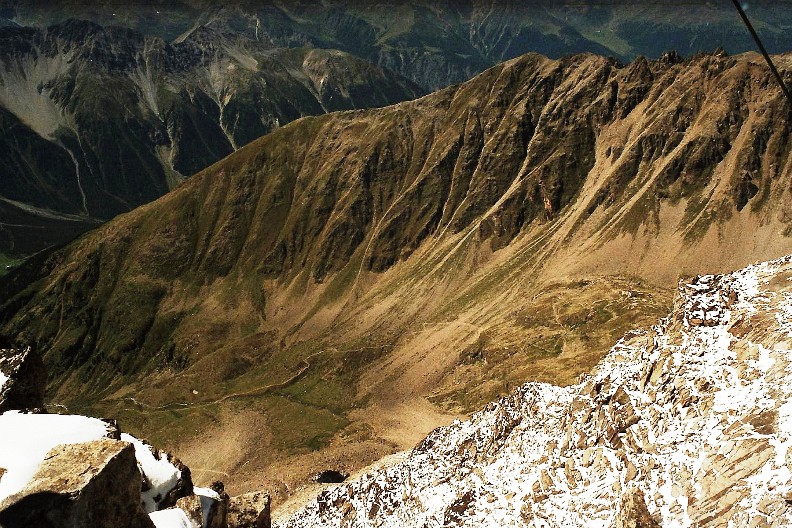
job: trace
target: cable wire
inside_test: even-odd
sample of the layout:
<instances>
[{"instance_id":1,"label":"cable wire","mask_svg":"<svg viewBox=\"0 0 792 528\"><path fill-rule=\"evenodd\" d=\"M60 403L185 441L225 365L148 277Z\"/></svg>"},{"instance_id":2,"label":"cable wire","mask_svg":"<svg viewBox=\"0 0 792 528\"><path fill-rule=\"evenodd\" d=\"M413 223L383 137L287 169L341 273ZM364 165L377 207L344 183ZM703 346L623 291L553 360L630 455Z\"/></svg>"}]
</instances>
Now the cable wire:
<instances>
[{"instance_id":1,"label":"cable wire","mask_svg":"<svg viewBox=\"0 0 792 528\"><path fill-rule=\"evenodd\" d=\"M786 85L782 77L765 48L759 37L738 0L732 0L734 5L739 13L742 19L749 31L780 86L788 101L792 104L792 95Z\"/></svg>"}]
</instances>

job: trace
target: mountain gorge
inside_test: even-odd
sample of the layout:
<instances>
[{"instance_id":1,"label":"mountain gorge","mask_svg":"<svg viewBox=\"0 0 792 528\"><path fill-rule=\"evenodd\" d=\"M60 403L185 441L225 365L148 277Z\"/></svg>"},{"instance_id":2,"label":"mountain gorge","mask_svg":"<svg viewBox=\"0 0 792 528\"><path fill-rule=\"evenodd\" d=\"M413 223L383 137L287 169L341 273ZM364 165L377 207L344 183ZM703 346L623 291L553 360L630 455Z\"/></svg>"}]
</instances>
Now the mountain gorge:
<instances>
[{"instance_id":1,"label":"mountain gorge","mask_svg":"<svg viewBox=\"0 0 792 528\"><path fill-rule=\"evenodd\" d=\"M33 221L7 222L0 251L24 256L55 243L64 243L80 230L162 196L185 177L199 171L267 132L302 116L344 109L381 106L412 98L423 93L416 85L340 51L312 49L279 49L231 38L204 28L173 44L120 27L103 27L90 22L72 20L44 29L9 27L0 29L0 57L4 65L0 74L0 167L3 172L2 206L21 216L34 216ZM60 221L36 247L25 233L43 217Z\"/></svg>"},{"instance_id":2,"label":"mountain gorge","mask_svg":"<svg viewBox=\"0 0 792 528\"><path fill-rule=\"evenodd\" d=\"M479 406L527 379L569 384L597 363L609 346L628 329L666 313L677 275L734 268L789 248L789 107L758 56L709 54L685 60L670 52L654 62L641 58L625 66L612 59L585 54L554 61L533 53L492 68L470 81L416 100L374 110L342 112L301 119L264 136L186 181L165 197L120 217L61 250L27 262L0 283L2 333L7 340L31 343L46 351L54 403L88 414L117 416L133 433L139 428L192 465L232 474L231 488L269 487L275 496L288 496L296 485L331 463L354 469L421 439L429 430ZM776 57L785 70L791 57Z\"/></svg>"}]
</instances>

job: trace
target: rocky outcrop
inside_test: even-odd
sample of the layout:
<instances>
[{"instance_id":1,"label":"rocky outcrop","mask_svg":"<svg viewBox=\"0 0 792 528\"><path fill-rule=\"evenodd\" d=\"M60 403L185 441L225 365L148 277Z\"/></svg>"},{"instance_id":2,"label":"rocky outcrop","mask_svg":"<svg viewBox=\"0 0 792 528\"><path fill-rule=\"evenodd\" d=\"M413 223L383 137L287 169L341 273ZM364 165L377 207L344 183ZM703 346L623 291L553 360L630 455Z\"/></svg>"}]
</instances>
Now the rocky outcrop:
<instances>
[{"instance_id":1,"label":"rocky outcrop","mask_svg":"<svg viewBox=\"0 0 792 528\"><path fill-rule=\"evenodd\" d=\"M175 508L183 510L193 526L202 527L204 526L204 505L202 499L197 495L190 495L179 499L175 504ZM210 513L208 510L207 515L208 518Z\"/></svg>"},{"instance_id":2,"label":"rocky outcrop","mask_svg":"<svg viewBox=\"0 0 792 528\"><path fill-rule=\"evenodd\" d=\"M208 511L206 526L208 528L226 528L227 524L227 516L230 499L229 495L225 491L225 485L220 481L216 481L211 484L209 489L212 493L206 493L213 499L213 503Z\"/></svg>"},{"instance_id":3,"label":"rocky outcrop","mask_svg":"<svg viewBox=\"0 0 792 528\"><path fill-rule=\"evenodd\" d=\"M227 519L228 528L271 528L271 523L270 515L271 507L270 495L265 492L251 492L239 496L231 497L229 501Z\"/></svg>"},{"instance_id":4,"label":"rocky outcrop","mask_svg":"<svg viewBox=\"0 0 792 528\"><path fill-rule=\"evenodd\" d=\"M175 468L178 472L178 479L172 489L170 489L158 503L158 509L164 509L176 505L181 498L191 496L194 492L194 488L190 469L182 461L168 453L157 449L153 449L154 457L158 460L165 460ZM150 489L151 483L144 477L143 492L148 491L146 488Z\"/></svg>"},{"instance_id":5,"label":"rocky outcrop","mask_svg":"<svg viewBox=\"0 0 792 528\"><path fill-rule=\"evenodd\" d=\"M279 527L298 528L345 525L386 527L530 525L549 528L598 526L655 528L661 526L720 528L735 526L771 527L791 525L789 451L792 446L792 359L789 354L792 324L792 259L792 255L725 275L702 276L683 283L673 312L651 329L627 333L592 373L570 388L530 382L466 420L435 431L414 449L404 462L369 472L355 481L328 489Z\"/></svg>"},{"instance_id":6,"label":"rocky outcrop","mask_svg":"<svg viewBox=\"0 0 792 528\"><path fill-rule=\"evenodd\" d=\"M193 495L194 489L190 469L177 458L172 455L128 434L122 434L121 439L134 445L140 475L141 485L140 493L144 509L148 512L166 509L175 506L179 499Z\"/></svg>"},{"instance_id":7,"label":"rocky outcrop","mask_svg":"<svg viewBox=\"0 0 792 528\"><path fill-rule=\"evenodd\" d=\"M140 481L133 447L128 443L110 439L102 439L87 443L62 445L50 451L31 480L23 490L0 503L0 525L11 528L76 528L81 527L110 528L153 528L153 524L141 506L140 499Z\"/></svg>"},{"instance_id":8,"label":"rocky outcrop","mask_svg":"<svg viewBox=\"0 0 792 528\"><path fill-rule=\"evenodd\" d=\"M76 415L38 414L10 411L0 416L0 526L10 528L45 527L60 528L105 527L130 528L160 526L172 526L172 522L191 522L197 528L225 528L229 502L222 483L214 483L211 489L193 487L190 469L174 457L126 433L120 433L114 420L103 420Z\"/></svg>"},{"instance_id":9,"label":"rocky outcrop","mask_svg":"<svg viewBox=\"0 0 792 528\"><path fill-rule=\"evenodd\" d=\"M179 499L173 508L160 510L151 516L156 519L163 515L179 515L174 510L180 510L184 512L185 516L193 526L208 528L270 528L271 524L270 515L270 498L267 492L253 492L230 498L225 491L223 483L218 481L213 483L210 488L195 488L194 493Z\"/></svg>"},{"instance_id":10,"label":"rocky outcrop","mask_svg":"<svg viewBox=\"0 0 792 528\"><path fill-rule=\"evenodd\" d=\"M0 414L9 410L39 410L44 408L44 396L47 380L47 372L41 356L30 347L23 349L0 349Z\"/></svg>"}]
</instances>

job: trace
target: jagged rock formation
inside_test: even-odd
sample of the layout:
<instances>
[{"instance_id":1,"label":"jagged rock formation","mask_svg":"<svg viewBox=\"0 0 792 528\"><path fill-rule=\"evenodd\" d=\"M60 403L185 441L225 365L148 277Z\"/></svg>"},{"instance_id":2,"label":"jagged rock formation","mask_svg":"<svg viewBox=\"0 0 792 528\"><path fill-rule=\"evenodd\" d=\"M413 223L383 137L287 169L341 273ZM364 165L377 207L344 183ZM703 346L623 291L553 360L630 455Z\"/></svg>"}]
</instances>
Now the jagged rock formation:
<instances>
[{"instance_id":1,"label":"jagged rock formation","mask_svg":"<svg viewBox=\"0 0 792 528\"><path fill-rule=\"evenodd\" d=\"M466 420L434 431L401 463L366 474L354 482L328 489L279 527L284 528L331 526L496 526L525 525L542 527L637 526L723 527L732 526L786 526L792 523L792 506L787 500L792 481L790 470L792 374L789 352L792 336L792 260L792 255L726 275L701 276L683 284L673 312L649 330L629 332L590 375L568 388L530 382Z\"/></svg>"},{"instance_id":2,"label":"jagged rock formation","mask_svg":"<svg viewBox=\"0 0 792 528\"><path fill-rule=\"evenodd\" d=\"M44 388L46 373L40 358L28 348L21 351L3 350L0 359L0 394L15 397L1 400L4 406L22 405L0 413L0 525L10 528L79 528L88 526L102 528L232 528L256 518L261 526L269 526L269 496L265 494L229 499L221 482L215 482L210 489L194 487L189 468L176 458L130 435L121 433L115 421L72 415L31 414L24 411L31 399L20 398L19 388L27 385ZM230 502L234 505L231 525L226 520Z\"/></svg>"},{"instance_id":3,"label":"jagged rock formation","mask_svg":"<svg viewBox=\"0 0 792 528\"><path fill-rule=\"evenodd\" d=\"M186 513L193 525L208 528L225 528L228 526L226 518L229 498L227 494L219 493L215 489L211 489L211 493L206 493L202 496L196 495L192 495L179 499L176 504L176 508L182 510Z\"/></svg>"},{"instance_id":4,"label":"jagged rock formation","mask_svg":"<svg viewBox=\"0 0 792 528\"><path fill-rule=\"evenodd\" d=\"M569 383L592 366L634 317L652 317L667 310L663 285L673 286L679 271L717 271L787 251L792 215L789 107L759 56L702 55L685 61L671 53L656 61L641 59L628 65L587 54L556 61L532 54L496 67L465 84L390 107L307 118L276 130L188 181L162 199L114 221L63 250L25 266L0 283L0 331L12 341L36 343L52 368L54 398L66 406L101 405L102 413L140 424L154 414L157 443L188 457L169 443L172 421L194 424L208 437L231 426L243 438L259 438L261 428L274 433L270 442L240 442L223 460L227 474L250 459L244 470L252 489L264 487L257 475L292 475L275 464L287 449L308 457L317 447L339 449L338 468L351 469L412 442L455 413L466 412L528 378ZM222 447L177 440L179 446L208 463ZM305 480L329 465L320 455L298 464ZM413 426L411 435L388 433ZM787 69L789 57L779 56L777 62ZM246 412L248 400L262 406Z\"/></svg>"},{"instance_id":5,"label":"jagged rock formation","mask_svg":"<svg viewBox=\"0 0 792 528\"><path fill-rule=\"evenodd\" d=\"M46 370L41 356L30 347L23 349L0 349L0 413L10 410L35 410L44 408L44 395L47 379Z\"/></svg>"},{"instance_id":6,"label":"jagged rock formation","mask_svg":"<svg viewBox=\"0 0 792 528\"><path fill-rule=\"evenodd\" d=\"M44 29L0 27L0 169L4 178L0 207L10 210L0 236L0 250L14 254L29 254L54 243L68 241L75 233L159 197L184 178L208 166L256 138L299 117L344 109L381 106L416 97L424 92L408 81L340 51L311 49L277 49L255 42L237 42L207 28L173 44L120 27L103 27L90 22L72 20ZM48 236L41 236L42 224L46 224ZM21 236L33 231L35 238Z\"/></svg>"},{"instance_id":7,"label":"jagged rock formation","mask_svg":"<svg viewBox=\"0 0 792 528\"><path fill-rule=\"evenodd\" d=\"M19 528L65 528L90 527L169 528L188 526L198 528L236 528L251 519L258 519L258 527L269 526L269 500L259 500L259 495L229 499L219 481L211 489L192 487L189 468L176 459L127 434L121 434L111 422L73 415L23 414L15 410L0 414L0 428L3 432L0 442L0 526ZM230 524L226 520L230 502L235 507Z\"/></svg>"},{"instance_id":8,"label":"jagged rock formation","mask_svg":"<svg viewBox=\"0 0 792 528\"><path fill-rule=\"evenodd\" d=\"M147 512L165 509L175 506L180 498L194 495L194 490L190 469L179 460L168 453L162 451L128 434L121 434L119 439L132 444L134 447L142 482L140 491L144 507Z\"/></svg>"}]
</instances>

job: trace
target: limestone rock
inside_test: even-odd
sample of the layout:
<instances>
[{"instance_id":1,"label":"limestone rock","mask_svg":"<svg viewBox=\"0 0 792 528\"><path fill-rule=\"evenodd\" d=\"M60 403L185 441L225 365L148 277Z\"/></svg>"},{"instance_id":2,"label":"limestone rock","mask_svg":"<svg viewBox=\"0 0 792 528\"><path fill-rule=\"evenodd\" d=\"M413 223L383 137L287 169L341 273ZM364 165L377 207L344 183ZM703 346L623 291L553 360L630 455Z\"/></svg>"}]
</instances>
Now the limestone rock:
<instances>
[{"instance_id":1,"label":"limestone rock","mask_svg":"<svg viewBox=\"0 0 792 528\"><path fill-rule=\"evenodd\" d=\"M47 379L46 370L42 358L30 347L23 349L0 349L0 413L10 410L30 410L41 409L44 405L43 400Z\"/></svg>"},{"instance_id":2,"label":"limestone rock","mask_svg":"<svg viewBox=\"0 0 792 528\"><path fill-rule=\"evenodd\" d=\"M230 498L227 517L227 522L228 528L271 528L270 511L271 503L269 494L265 492L252 492Z\"/></svg>"},{"instance_id":3,"label":"limestone rock","mask_svg":"<svg viewBox=\"0 0 792 528\"><path fill-rule=\"evenodd\" d=\"M154 528L152 522L140 504L140 478L132 444L111 439L102 439L86 443L61 445L51 450L32 479L22 491L0 503L0 526L18 528L78 528L82 527L101 528Z\"/></svg>"}]
</instances>

